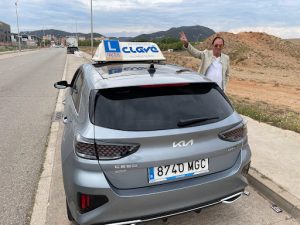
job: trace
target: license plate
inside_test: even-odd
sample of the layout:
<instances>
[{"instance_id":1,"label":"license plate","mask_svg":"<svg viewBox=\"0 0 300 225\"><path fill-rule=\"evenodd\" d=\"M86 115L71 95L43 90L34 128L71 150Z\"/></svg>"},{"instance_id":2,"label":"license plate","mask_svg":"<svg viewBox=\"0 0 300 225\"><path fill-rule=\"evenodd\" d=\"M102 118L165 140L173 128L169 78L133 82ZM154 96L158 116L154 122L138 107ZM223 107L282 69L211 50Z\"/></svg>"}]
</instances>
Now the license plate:
<instances>
[{"instance_id":1,"label":"license plate","mask_svg":"<svg viewBox=\"0 0 300 225\"><path fill-rule=\"evenodd\" d=\"M189 162L180 163L176 164L166 165L155 167L148 168L148 173L149 183L153 183L162 181L178 179L179 178L197 175L197 174L209 172L208 167L208 163L209 161L207 157L206 159L202 159Z\"/></svg>"}]
</instances>

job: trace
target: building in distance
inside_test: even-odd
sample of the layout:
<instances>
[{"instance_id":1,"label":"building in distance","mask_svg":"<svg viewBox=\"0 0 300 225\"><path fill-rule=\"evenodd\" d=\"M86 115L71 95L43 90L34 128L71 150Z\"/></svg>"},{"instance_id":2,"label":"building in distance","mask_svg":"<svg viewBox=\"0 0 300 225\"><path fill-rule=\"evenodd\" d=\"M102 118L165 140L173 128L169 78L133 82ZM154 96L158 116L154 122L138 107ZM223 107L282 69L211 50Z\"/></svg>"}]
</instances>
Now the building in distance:
<instances>
[{"instance_id":1,"label":"building in distance","mask_svg":"<svg viewBox=\"0 0 300 225\"><path fill-rule=\"evenodd\" d=\"M5 23L1 21L0 22L0 42L11 42L11 30L10 25Z\"/></svg>"}]
</instances>

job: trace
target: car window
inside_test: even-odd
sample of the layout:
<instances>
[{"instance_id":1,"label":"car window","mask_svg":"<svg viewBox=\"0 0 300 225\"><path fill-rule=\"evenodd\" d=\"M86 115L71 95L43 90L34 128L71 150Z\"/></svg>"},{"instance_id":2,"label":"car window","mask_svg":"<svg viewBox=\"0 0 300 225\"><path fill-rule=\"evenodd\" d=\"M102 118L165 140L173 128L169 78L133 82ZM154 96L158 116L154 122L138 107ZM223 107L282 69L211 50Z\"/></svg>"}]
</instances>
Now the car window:
<instances>
[{"instance_id":1,"label":"car window","mask_svg":"<svg viewBox=\"0 0 300 225\"><path fill-rule=\"evenodd\" d=\"M77 112L79 111L80 100L81 98L81 94L83 83L83 75L80 69L77 75L76 73L76 75L75 80L73 85L72 86L72 96L73 102Z\"/></svg>"},{"instance_id":2,"label":"car window","mask_svg":"<svg viewBox=\"0 0 300 225\"><path fill-rule=\"evenodd\" d=\"M74 84L76 79L77 79L77 78L79 74L80 72L81 74L81 67L77 69L73 76L71 83L71 87L73 87Z\"/></svg>"},{"instance_id":3,"label":"car window","mask_svg":"<svg viewBox=\"0 0 300 225\"><path fill-rule=\"evenodd\" d=\"M197 126L215 122L222 120L229 116L233 113L233 109L231 105L215 84L211 83L205 84L190 84L174 86L143 86L137 87L115 88L99 90L96 97L94 121L95 125L113 129L131 131L141 131L173 129L181 127L178 124L180 120L183 121L199 118L214 118L197 123L193 123L187 126Z\"/></svg>"}]
</instances>

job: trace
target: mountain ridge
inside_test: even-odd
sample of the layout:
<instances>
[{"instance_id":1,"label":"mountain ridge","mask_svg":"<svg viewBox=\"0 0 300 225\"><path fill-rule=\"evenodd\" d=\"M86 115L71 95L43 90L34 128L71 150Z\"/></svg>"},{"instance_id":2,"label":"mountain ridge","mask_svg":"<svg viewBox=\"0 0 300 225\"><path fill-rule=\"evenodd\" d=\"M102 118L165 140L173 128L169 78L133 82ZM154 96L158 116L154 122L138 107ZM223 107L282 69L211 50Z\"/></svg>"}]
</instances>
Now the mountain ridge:
<instances>
[{"instance_id":1,"label":"mountain ridge","mask_svg":"<svg viewBox=\"0 0 300 225\"><path fill-rule=\"evenodd\" d=\"M151 41L160 39L167 38L179 39L179 32L185 32L189 40L193 42L197 41L201 41L214 34L215 34L215 31L209 28L204 26L197 25L195 26L189 26L173 27L168 30L164 31L160 31L152 33L138 35L134 37L117 37L121 41ZM57 37L76 36L76 34L76 33L59 30L53 29L49 29L45 30L25 31L20 34L25 34L34 35L40 37L47 35L53 35ZM90 39L90 33L87 34L79 32L77 34L80 37L84 36L86 39ZM105 35L98 33L93 33L93 37L106 37Z\"/></svg>"},{"instance_id":2,"label":"mountain ridge","mask_svg":"<svg viewBox=\"0 0 300 225\"><path fill-rule=\"evenodd\" d=\"M149 34L141 34L131 39L134 40L145 40L149 41L158 39L169 38L179 39L179 32L183 31L186 35L189 40L193 42L197 41L201 41L214 34L215 34L215 31L207 27L197 25L195 26L189 26L173 27L166 31L160 31Z\"/></svg>"},{"instance_id":3,"label":"mountain ridge","mask_svg":"<svg viewBox=\"0 0 300 225\"><path fill-rule=\"evenodd\" d=\"M44 36L45 35L53 35L57 37L75 36L76 36L76 33L59 30L53 29L46 29L48 30L43 30L27 31L21 32L21 34L25 34L34 35L40 37ZM90 33L87 34L78 32L77 34L79 38L80 37L84 36L86 38L90 38ZM105 37L104 35L97 33L93 33L93 36L96 37Z\"/></svg>"}]
</instances>

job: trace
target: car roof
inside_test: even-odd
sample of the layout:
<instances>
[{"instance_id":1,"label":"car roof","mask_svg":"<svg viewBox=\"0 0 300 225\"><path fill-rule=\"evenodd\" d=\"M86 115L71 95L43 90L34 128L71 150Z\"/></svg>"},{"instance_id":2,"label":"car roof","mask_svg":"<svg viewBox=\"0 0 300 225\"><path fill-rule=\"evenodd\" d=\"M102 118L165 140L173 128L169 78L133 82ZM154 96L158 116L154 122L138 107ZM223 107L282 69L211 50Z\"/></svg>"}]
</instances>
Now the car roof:
<instances>
[{"instance_id":1,"label":"car roof","mask_svg":"<svg viewBox=\"0 0 300 225\"><path fill-rule=\"evenodd\" d=\"M85 73L87 77L87 80L90 85L92 89L97 89L110 88L132 86L146 85L165 84L188 83L211 83L211 81L205 77L187 68L175 65L159 63L147 62L113 62L103 64L99 63L95 64L85 64L82 66ZM150 69L150 67L154 67L154 69Z\"/></svg>"}]
</instances>

